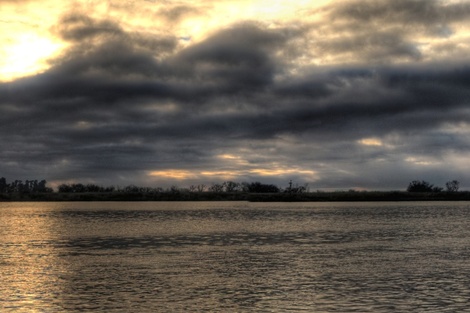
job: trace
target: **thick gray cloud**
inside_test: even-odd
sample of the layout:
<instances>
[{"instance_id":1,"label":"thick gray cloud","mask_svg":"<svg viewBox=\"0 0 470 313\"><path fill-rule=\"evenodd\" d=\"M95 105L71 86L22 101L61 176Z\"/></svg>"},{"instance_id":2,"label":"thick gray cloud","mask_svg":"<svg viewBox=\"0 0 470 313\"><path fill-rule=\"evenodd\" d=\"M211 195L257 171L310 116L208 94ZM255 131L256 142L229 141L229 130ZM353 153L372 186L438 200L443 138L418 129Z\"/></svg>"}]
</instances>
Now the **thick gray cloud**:
<instances>
[{"instance_id":1,"label":"thick gray cloud","mask_svg":"<svg viewBox=\"0 0 470 313\"><path fill-rule=\"evenodd\" d=\"M458 55L455 50L465 49L459 41L448 40L463 26L468 27L470 11L470 2L448 3L438 0L399 0L359 1L354 0L335 3L320 10L315 10L311 14L321 14L329 23L319 22L312 25L312 32L316 46L314 53L345 58L353 62L371 62L385 64L406 61L429 60L443 52L441 49L453 50L453 58Z\"/></svg>"},{"instance_id":2,"label":"thick gray cloud","mask_svg":"<svg viewBox=\"0 0 470 313\"><path fill-rule=\"evenodd\" d=\"M45 178L51 181L93 181L104 184L174 184L168 177L148 176L151 171L180 170L195 174L180 184L199 181L205 183L223 180L228 174L204 176L201 172L241 173L234 180L259 180L284 185L288 179L311 183L312 188L404 188L411 179L427 179L442 185L445 179L469 179L470 175L462 171L461 158L470 154L469 132L470 67L466 61L420 61L422 55L403 33L379 29L370 33L356 33L347 38L318 41L318 46L329 51L359 51L361 58L386 60L401 55L417 63L395 64L354 62L350 65L300 66L285 58L301 39L310 36L311 32L288 26L272 29L260 23L241 23L215 33L201 42L186 46L180 44L178 38L126 31L114 20L97 20L78 14L65 16L55 31L71 43L71 48L44 73L0 84L1 174L8 178ZM410 24L451 26L453 21L462 21L468 6L446 6L444 14L438 1L353 2L329 8L328 14L344 19L347 27L363 21L386 20L393 26L417 15ZM265 174L270 168L274 174Z\"/></svg>"},{"instance_id":3,"label":"thick gray cloud","mask_svg":"<svg viewBox=\"0 0 470 313\"><path fill-rule=\"evenodd\" d=\"M332 5L333 15L360 22L370 22L374 21L385 26L392 24L415 24L433 26L445 26L450 23L466 20L470 11L470 4L465 2L451 3L446 3L446 1L434 0L386 0L372 1L374 0L356 1L345 1L342 5Z\"/></svg>"}]
</instances>

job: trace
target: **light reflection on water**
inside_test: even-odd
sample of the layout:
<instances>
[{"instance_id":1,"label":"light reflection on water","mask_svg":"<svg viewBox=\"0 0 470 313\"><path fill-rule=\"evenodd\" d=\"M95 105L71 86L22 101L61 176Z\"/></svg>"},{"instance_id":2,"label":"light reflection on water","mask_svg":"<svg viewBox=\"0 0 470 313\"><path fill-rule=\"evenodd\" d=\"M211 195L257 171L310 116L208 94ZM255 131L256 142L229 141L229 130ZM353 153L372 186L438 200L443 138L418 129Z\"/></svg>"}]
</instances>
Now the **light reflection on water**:
<instances>
[{"instance_id":1,"label":"light reflection on water","mask_svg":"<svg viewBox=\"0 0 470 313\"><path fill-rule=\"evenodd\" d=\"M469 234L470 203L248 203L244 202L96 203L4 203L0 204L0 312L303 312L470 312L470 262Z\"/></svg>"}]
</instances>

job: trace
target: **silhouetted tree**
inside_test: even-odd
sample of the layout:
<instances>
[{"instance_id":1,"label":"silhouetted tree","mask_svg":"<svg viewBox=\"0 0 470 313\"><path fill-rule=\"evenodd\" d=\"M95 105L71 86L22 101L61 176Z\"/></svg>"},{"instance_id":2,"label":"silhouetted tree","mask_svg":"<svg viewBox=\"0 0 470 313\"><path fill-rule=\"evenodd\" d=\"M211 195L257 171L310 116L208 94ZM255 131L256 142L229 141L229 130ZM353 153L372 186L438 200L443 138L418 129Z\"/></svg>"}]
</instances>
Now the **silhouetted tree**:
<instances>
[{"instance_id":1,"label":"silhouetted tree","mask_svg":"<svg viewBox=\"0 0 470 313\"><path fill-rule=\"evenodd\" d=\"M289 185L284 191L286 193L303 193L307 191L308 189L308 184L306 184L303 186L298 186L297 183L294 187L292 181L293 180L290 180Z\"/></svg>"},{"instance_id":2,"label":"silhouetted tree","mask_svg":"<svg viewBox=\"0 0 470 313\"><path fill-rule=\"evenodd\" d=\"M4 177L0 177L0 193L18 193L22 194L42 192L53 192L52 188L47 187L45 179L39 182L37 180L25 180L24 182L21 180L16 180L8 184Z\"/></svg>"},{"instance_id":3,"label":"silhouetted tree","mask_svg":"<svg viewBox=\"0 0 470 313\"><path fill-rule=\"evenodd\" d=\"M58 187L58 192L63 193L68 193L73 192L72 186L67 184L60 184Z\"/></svg>"},{"instance_id":4,"label":"silhouetted tree","mask_svg":"<svg viewBox=\"0 0 470 313\"><path fill-rule=\"evenodd\" d=\"M103 188L100 186L93 184L87 184L85 187L85 192L101 192Z\"/></svg>"},{"instance_id":5,"label":"silhouetted tree","mask_svg":"<svg viewBox=\"0 0 470 313\"><path fill-rule=\"evenodd\" d=\"M169 192L174 193L178 193L180 192L180 188L177 186L176 185L172 185L169 190Z\"/></svg>"},{"instance_id":6,"label":"silhouetted tree","mask_svg":"<svg viewBox=\"0 0 470 313\"><path fill-rule=\"evenodd\" d=\"M446 188L448 192L457 192L459 190L460 186L460 182L456 180L454 180L446 182Z\"/></svg>"},{"instance_id":7,"label":"silhouetted tree","mask_svg":"<svg viewBox=\"0 0 470 313\"><path fill-rule=\"evenodd\" d=\"M38 182L36 186L36 182L38 181L35 181L35 187L37 191L38 192L44 192L48 193L53 192L53 189L49 187L46 186L47 182L46 180L42 180Z\"/></svg>"},{"instance_id":8,"label":"silhouetted tree","mask_svg":"<svg viewBox=\"0 0 470 313\"><path fill-rule=\"evenodd\" d=\"M86 186L81 183L79 183L71 185L73 186L73 190L75 190L72 192L81 193L86 192Z\"/></svg>"},{"instance_id":9,"label":"silhouetted tree","mask_svg":"<svg viewBox=\"0 0 470 313\"><path fill-rule=\"evenodd\" d=\"M221 184L216 183L214 184L209 187L209 191L219 193L224 191L224 186Z\"/></svg>"},{"instance_id":10,"label":"silhouetted tree","mask_svg":"<svg viewBox=\"0 0 470 313\"><path fill-rule=\"evenodd\" d=\"M0 193L6 193L7 191L8 185L5 178L3 177L1 177L0 180Z\"/></svg>"},{"instance_id":11,"label":"silhouetted tree","mask_svg":"<svg viewBox=\"0 0 470 313\"><path fill-rule=\"evenodd\" d=\"M114 192L116 190L115 186L107 186L109 187L105 187L103 190L103 192Z\"/></svg>"},{"instance_id":12,"label":"silhouetted tree","mask_svg":"<svg viewBox=\"0 0 470 313\"><path fill-rule=\"evenodd\" d=\"M277 186L270 184L263 184L259 182L254 182L247 185L248 192L255 193L276 193L280 192L279 186L278 188Z\"/></svg>"},{"instance_id":13,"label":"silhouetted tree","mask_svg":"<svg viewBox=\"0 0 470 313\"><path fill-rule=\"evenodd\" d=\"M410 192L439 192L443 190L441 187L437 187L423 180L421 181L416 180L411 182L408 186L407 191Z\"/></svg>"},{"instance_id":14,"label":"silhouetted tree","mask_svg":"<svg viewBox=\"0 0 470 313\"><path fill-rule=\"evenodd\" d=\"M232 181L226 181L223 183L223 187L226 193L227 192L233 192L238 191L239 187L240 189L240 184Z\"/></svg>"},{"instance_id":15,"label":"silhouetted tree","mask_svg":"<svg viewBox=\"0 0 470 313\"><path fill-rule=\"evenodd\" d=\"M197 192L199 193L205 191L206 186L204 184L201 184L197 185L192 185L189 187L189 191L192 192Z\"/></svg>"},{"instance_id":16,"label":"silhouetted tree","mask_svg":"<svg viewBox=\"0 0 470 313\"><path fill-rule=\"evenodd\" d=\"M134 185L129 185L125 187L124 187L123 191L129 193L138 193L139 191L139 187L138 187Z\"/></svg>"},{"instance_id":17,"label":"silhouetted tree","mask_svg":"<svg viewBox=\"0 0 470 313\"><path fill-rule=\"evenodd\" d=\"M240 185L240 188L242 192L249 192L249 187L250 183L246 182L242 182Z\"/></svg>"}]
</instances>

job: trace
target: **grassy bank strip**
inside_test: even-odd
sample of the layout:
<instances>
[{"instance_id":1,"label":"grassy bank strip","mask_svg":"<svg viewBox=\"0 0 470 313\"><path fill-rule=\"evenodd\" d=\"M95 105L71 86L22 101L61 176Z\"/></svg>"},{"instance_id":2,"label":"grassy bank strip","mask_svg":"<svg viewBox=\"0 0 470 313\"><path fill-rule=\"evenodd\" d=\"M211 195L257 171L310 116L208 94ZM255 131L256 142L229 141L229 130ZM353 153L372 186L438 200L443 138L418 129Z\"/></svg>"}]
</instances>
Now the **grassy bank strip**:
<instances>
[{"instance_id":1,"label":"grassy bank strip","mask_svg":"<svg viewBox=\"0 0 470 313\"><path fill-rule=\"evenodd\" d=\"M345 201L349 202L372 201L470 201L470 192L450 192L428 193L416 193L400 191L392 191L380 192L376 191L366 192L347 192L338 191L334 192L324 192L302 193L291 194L289 193L249 193L239 192L229 193L225 192L221 193L211 192L186 192L136 193L115 192L83 193L42 193L20 194L16 193L4 194L0 194L0 201L241 201L264 202L338 202Z\"/></svg>"}]
</instances>

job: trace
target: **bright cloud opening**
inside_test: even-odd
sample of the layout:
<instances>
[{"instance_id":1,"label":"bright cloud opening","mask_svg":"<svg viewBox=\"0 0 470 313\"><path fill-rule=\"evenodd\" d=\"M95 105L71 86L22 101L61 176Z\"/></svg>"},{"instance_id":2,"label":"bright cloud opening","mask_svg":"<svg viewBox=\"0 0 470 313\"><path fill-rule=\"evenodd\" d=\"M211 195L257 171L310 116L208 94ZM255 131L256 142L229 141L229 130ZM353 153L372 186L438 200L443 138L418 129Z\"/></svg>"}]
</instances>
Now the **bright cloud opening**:
<instances>
[{"instance_id":1,"label":"bright cloud opening","mask_svg":"<svg viewBox=\"0 0 470 313\"><path fill-rule=\"evenodd\" d=\"M414 157L407 157L405 160L405 161L414 165L421 166L432 166L438 164L438 162L426 158Z\"/></svg>"},{"instance_id":2,"label":"bright cloud opening","mask_svg":"<svg viewBox=\"0 0 470 313\"><path fill-rule=\"evenodd\" d=\"M62 45L50 39L38 36L34 34L24 34L16 38L13 43L3 48L2 57L0 61L0 80L5 81L9 81L21 77L41 72L49 67L47 60L60 50Z\"/></svg>"},{"instance_id":3,"label":"bright cloud opening","mask_svg":"<svg viewBox=\"0 0 470 313\"><path fill-rule=\"evenodd\" d=\"M149 173L149 176L159 177L163 178L181 180L195 178L196 175L191 171L185 170L170 169L172 170L167 170L153 171Z\"/></svg>"},{"instance_id":4,"label":"bright cloud opening","mask_svg":"<svg viewBox=\"0 0 470 313\"><path fill-rule=\"evenodd\" d=\"M376 138L365 138L358 141L358 143L362 145L369 146L383 146L383 142L380 139Z\"/></svg>"}]
</instances>

